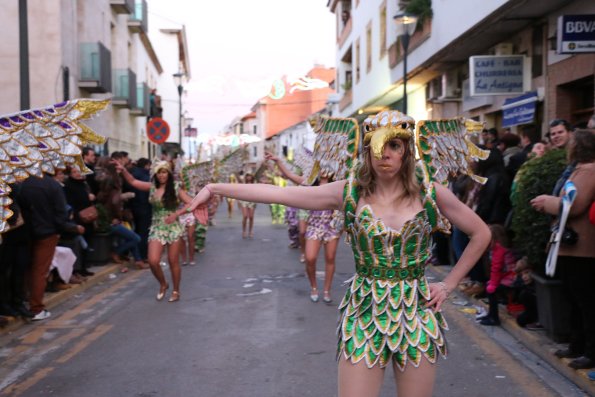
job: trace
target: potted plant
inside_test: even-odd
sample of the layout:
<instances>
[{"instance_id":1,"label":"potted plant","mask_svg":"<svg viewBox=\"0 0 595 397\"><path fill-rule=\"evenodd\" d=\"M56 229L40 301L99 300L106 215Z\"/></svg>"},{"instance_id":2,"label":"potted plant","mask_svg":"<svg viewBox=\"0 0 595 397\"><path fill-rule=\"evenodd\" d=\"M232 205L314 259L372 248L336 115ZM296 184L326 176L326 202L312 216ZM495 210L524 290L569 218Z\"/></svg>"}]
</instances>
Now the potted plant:
<instances>
[{"instance_id":1,"label":"potted plant","mask_svg":"<svg viewBox=\"0 0 595 397\"><path fill-rule=\"evenodd\" d=\"M98 218L96 222L95 232L88 243L89 243L89 249L85 258L86 263L91 266L96 265L104 265L108 263L111 257L110 255L112 250L112 237L110 233L110 221L105 207L101 204L96 204L98 212Z\"/></svg>"},{"instance_id":2,"label":"potted plant","mask_svg":"<svg viewBox=\"0 0 595 397\"><path fill-rule=\"evenodd\" d=\"M533 278L535 282L539 320L546 330L548 336L557 342L562 342L566 339L569 332L569 308L567 299L562 291L561 281L557 277L552 278L545 276L545 262L547 254L546 248L551 232L552 217L534 210L530 203L531 199L542 194L551 194L554 186L566 166L566 151L558 149L554 149L539 158L534 158L527 161L519 170L514 182L512 198L513 214L511 227L514 235L514 244L526 255L533 270Z\"/></svg>"}]
</instances>

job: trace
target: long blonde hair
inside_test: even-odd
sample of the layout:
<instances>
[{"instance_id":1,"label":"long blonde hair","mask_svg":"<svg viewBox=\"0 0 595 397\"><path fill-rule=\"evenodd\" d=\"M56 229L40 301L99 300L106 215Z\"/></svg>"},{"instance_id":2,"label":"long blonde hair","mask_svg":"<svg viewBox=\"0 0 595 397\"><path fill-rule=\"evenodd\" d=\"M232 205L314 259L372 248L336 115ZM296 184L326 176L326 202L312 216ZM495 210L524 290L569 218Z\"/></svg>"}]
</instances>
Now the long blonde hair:
<instances>
[{"instance_id":1,"label":"long blonde hair","mask_svg":"<svg viewBox=\"0 0 595 397\"><path fill-rule=\"evenodd\" d=\"M404 144L404 152L402 160L402 164L397 176L401 178L404 188L404 193L397 200L405 199L409 201L419 197L420 187L415 174L415 167L416 163L412 139L407 140L401 139ZM370 145L363 146L363 160L360 168L358 172L358 184L363 197L367 197L375 192L376 184L376 179L371 162L371 155Z\"/></svg>"}]
</instances>

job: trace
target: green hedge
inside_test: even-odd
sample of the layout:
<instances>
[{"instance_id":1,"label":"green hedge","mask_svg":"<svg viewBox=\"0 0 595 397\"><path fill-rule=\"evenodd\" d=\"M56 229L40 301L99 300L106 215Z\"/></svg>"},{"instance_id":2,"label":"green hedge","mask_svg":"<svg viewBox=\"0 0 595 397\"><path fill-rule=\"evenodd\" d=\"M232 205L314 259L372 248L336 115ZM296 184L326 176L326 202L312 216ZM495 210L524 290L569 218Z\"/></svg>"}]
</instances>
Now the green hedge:
<instances>
[{"instance_id":1,"label":"green hedge","mask_svg":"<svg viewBox=\"0 0 595 397\"><path fill-rule=\"evenodd\" d=\"M529 262L537 273L544 274L545 259L547 254L545 250L550 234L551 216L535 211L530 204L530 200L541 194L551 194L556 182L561 175L567 164L565 150L556 149L548 152L543 157L531 159L523 164L519 170L514 184L512 198L513 214L511 227L514 234L514 245L528 256Z\"/></svg>"}]
</instances>

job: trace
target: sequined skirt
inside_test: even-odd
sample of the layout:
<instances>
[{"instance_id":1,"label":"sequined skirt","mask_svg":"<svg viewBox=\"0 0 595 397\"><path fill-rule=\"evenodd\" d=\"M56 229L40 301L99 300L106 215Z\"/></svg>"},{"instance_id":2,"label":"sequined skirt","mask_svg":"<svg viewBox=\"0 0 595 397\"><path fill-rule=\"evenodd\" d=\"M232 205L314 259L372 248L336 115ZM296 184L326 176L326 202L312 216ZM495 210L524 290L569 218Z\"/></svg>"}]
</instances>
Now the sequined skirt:
<instances>
[{"instance_id":1,"label":"sequined skirt","mask_svg":"<svg viewBox=\"0 0 595 397\"><path fill-rule=\"evenodd\" d=\"M369 368L376 366L384 367L392 360L402 372L409 362L417 367L423 357L434 364L439 354L446 356L447 352L445 339L443 333L448 327L442 315L424 307L425 302L429 299L429 289L427 281L423 274L419 279L391 280L380 280L355 274L344 298L339 306L340 314L338 330L338 344L337 359L343 357L353 363L357 363L363 360Z\"/></svg>"}]
</instances>

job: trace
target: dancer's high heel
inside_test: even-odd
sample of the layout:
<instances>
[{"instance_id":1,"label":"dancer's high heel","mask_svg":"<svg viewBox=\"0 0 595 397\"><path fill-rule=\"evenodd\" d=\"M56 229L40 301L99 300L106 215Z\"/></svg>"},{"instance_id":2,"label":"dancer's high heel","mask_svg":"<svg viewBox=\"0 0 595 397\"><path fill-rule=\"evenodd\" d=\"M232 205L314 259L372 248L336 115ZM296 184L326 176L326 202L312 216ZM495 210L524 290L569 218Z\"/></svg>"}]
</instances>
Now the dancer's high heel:
<instances>
[{"instance_id":1,"label":"dancer's high heel","mask_svg":"<svg viewBox=\"0 0 595 397\"><path fill-rule=\"evenodd\" d=\"M172 294L168 300L168 302L174 302L179 301L180 297L180 295L178 291L172 291Z\"/></svg>"},{"instance_id":2,"label":"dancer's high heel","mask_svg":"<svg viewBox=\"0 0 595 397\"><path fill-rule=\"evenodd\" d=\"M156 296L156 300L159 301L163 300L164 297L166 292L169 287L166 283L166 285L165 287L161 287L157 295Z\"/></svg>"},{"instance_id":3,"label":"dancer's high heel","mask_svg":"<svg viewBox=\"0 0 595 397\"><path fill-rule=\"evenodd\" d=\"M318 293L317 288L311 288L310 296L310 300L313 302L318 302L319 298L319 297Z\"/></svg>"},{"instance_id":4,"label":"dancer's high heel","mask_svg":"<svg viewBox=\"0 0 595 397\"><path fill-rule=\"evenodd\" d=\"M323 301L326 303L330 303L332 302L332 298L330 296L330 292L328 291L324 291L323 294Z\"/></svg>"}]
</instances>

